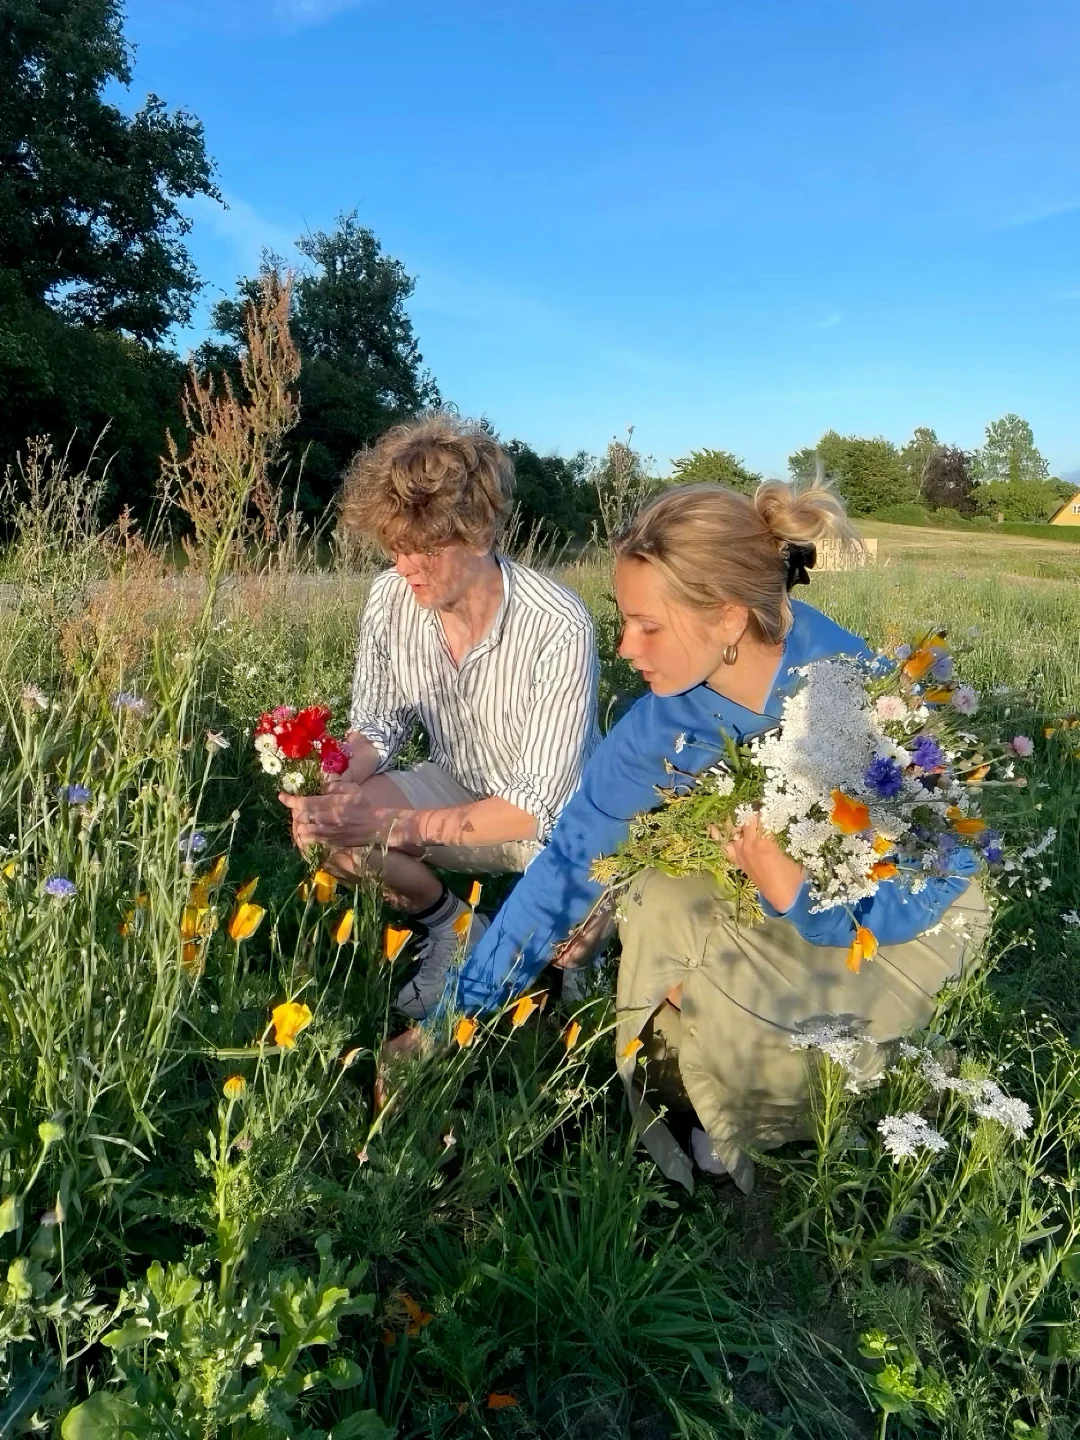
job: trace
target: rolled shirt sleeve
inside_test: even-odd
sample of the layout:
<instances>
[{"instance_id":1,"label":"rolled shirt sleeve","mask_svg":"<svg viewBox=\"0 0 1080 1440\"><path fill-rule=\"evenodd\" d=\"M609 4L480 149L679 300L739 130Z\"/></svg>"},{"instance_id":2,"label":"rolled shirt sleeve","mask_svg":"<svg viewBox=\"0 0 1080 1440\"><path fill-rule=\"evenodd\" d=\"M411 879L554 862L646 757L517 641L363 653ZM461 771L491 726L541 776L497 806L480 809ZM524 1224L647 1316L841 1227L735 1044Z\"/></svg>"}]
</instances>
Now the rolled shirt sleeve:
<instances>
[{"instance_id":1,"label":"rolled shirt sleeve","mask_svg":"<svg viewBox=\"0 0 1080 1440\"><path fill-rule=\"evenodd\" d=\"M390 637L389 582L393 572L374 579L359 625L359 638L353 684L350 714L350 729L367 737L380 757L380 771L388 768L411 732L416 710L400 688L391 659Z\"/></svg>"},{"instance_id":2,"label":"rolled shirt sleeve","mask_svg":"<svg viewBox=\"0 0 1080 1440\"><path fill-rule=\"evenodd\" d=\"M537 838L543 843L549 838L558 816L580 784L591 741L596 732L597 704L597 660L592 631L585 626L577 626L539 656L534 666L528 714L510 776L494 793L537 818Z\"/></svg>"}]
</instances>

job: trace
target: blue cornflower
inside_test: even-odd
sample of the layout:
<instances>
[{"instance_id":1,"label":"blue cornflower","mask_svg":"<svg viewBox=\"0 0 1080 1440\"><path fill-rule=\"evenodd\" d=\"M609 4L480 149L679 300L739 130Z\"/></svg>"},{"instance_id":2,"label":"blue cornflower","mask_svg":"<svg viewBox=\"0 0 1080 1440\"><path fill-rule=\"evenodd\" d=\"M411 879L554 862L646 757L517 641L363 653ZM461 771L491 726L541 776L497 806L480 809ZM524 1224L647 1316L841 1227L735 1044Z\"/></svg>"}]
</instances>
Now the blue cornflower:
<instances>
[{"instance_id":1,"label":"blue cornflower","mask_svg":"<svg viewBox=\"0 0 1080 1440\"><path fill-rule=\"evenodd\" d=\"M938 742L930 735L922 734L917 737L911 753L913 764L924 771L934 770L945 765L946 757Z\"/></svg>"},{"instance_id":2,"label":"blue cornflower","mask_svg":"<svg viewBox=\"0 0 1080 1440\"><path fill-rule=\"evenodd\" d=\"M892 756L879 756L868 767L864 776L864 783L879 797L885 799L895 798L900 792L903 786L903 772L897 761Z\"/></svg>"},{"instance_id":3,"label":"blue cornflower","mask_svg":"<svg viewBox=\"0 0 1080 1440\"><path fill-rule=\"evenodd\" d=\"M181 852L186 860L192 856L201 854L207 845L207 839L201 832L195 831L189 835L185 834L180 837L179 844Z\"/></svg>"},{"instance_id":4,"label":"blue cornflower","mask_svg":"<svg viewBox=\"0 0 1080 1440\"><path fill-rule=\"evenodd\" d=\"M57 875L49 878L44 885L44 893L55 899L67 899L73 897L77 892L77 886L68 878Z\"/></svg>"},{"instance_id":5,"label":"blue cornflower","mask_svg":"<svg viewBox=\"0 0 1080 1440\"><path fill-rule=\"evenodd\" d=\"M91 792L88 786L77 784L71 784L60 787L59 794L68 804L73 806L86 804L91 799Z\"/></svg>"},{"instance_id":6,"label":"blue cornflower","mask_svg":"<svg viewBox=\"0 0 1080 1440\"><path fill-rule=\"evenodd\" d=\"M931 668L931 675L935 680L943 683L951 680L954 672L954 661L950 655L946 654L940 657Z\"/></svg>"},{"instance_id":7,"label":"blue cornflower","mask_svg":"<svg viewBox=\"0 0 1080 1440\"><path fill-rule=\"evenodd\" d=\"M1001 860L1003 856L1002 837L998 831L986 830L978 838L979 845L987 862L993 864Z\"/></svg>"},{"instance_id":8,"label":"blue cornflower","mask_svg":"<svg viewBox=\"0 0 1080 1440\"><path fill-rule=\"evenodd\" d=\"M960 843L958 837L948 832L940 833L937 839L937 847L939 854L942 858L947 858L958 848Z\"/></svg>"}]
</instances>

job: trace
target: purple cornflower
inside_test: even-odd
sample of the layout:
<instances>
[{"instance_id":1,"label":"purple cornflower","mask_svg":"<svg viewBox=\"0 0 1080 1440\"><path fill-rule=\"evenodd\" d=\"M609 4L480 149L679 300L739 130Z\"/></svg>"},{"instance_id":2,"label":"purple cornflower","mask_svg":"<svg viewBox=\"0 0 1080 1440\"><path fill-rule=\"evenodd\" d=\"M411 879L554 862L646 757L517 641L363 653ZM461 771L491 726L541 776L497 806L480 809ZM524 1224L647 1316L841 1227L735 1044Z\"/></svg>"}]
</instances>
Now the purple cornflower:
<instances>
[{"instance_id":1,"label":"purple cornflower","mask_svg":"<svg viewBox=\"0 0 1080 1440\"><path fill-rule=\"evenodd\" d=\"M931 674L935 681L945 683L952 679L954 671L954 661L950 655L946 654L940 657L931 668Z\"/></svg>"},{"instance_id":2,"label":"purple cornflower","mask_svg":"<svg viewBox=\"0 0 1080 1440\"><path fill-rule=\"evenodd\" d=\"M67 899L73 897L77 892L77 885L66 877L57 875L49 878L44 885L44 893L54 899Z\"/></svg>"},{"instance_id":3,"label":"purple cornflower","mask_svg":"<svg viewBox=\"0 0 1080 1440\"><path fill-rule=\"evenodd\" d=\"M878 797L885 799L895 798L900 792L903 786L903 770L892 756L878 756L865 771L864 782Z\"/></svg>"},{"instance_id":4,"label":"purple cornflower","mask_svg":"<svg viewBox=\"0 0 1080 1440\"><path fill-rule=\"evenodd\" d=\"M91 792L89 787L79 784L71 784L60 787L59 794L68 804L74 806L86 804L91 799Z\"/></svg>"},{"instance_id":5,"label":"purple cornflower","mask_svg":"<svg viewBox=\"0 0 1080 1440\"><path fill-rule=\"evenodd\" d=\"M207 842L205 835L195 830L189 835L185 834L180 837L179 843L180 849L185 859L189 859L194 855L199 855L206 848Z\"/></svg>"},{"instance_id":6,"label":"purple cornflower","mask_svg":"<svg viewBox=\"0 0 1080 1440\"><path fill-rule=\"evenodd\" d=\"M986 830L977 839L986 861L991 864L999 862L1003 856L1002 837L999 833L992 830Z\"/></svg>"},{"instance_id":7,"label":"purple cornflower","mask_svg":"<svg viewBox=\"0 0 1080 1440\"><path fill-rule=\"evenodd\" d=\"M917 737L911 753L912 759L912 764L925 771L933 770L944 766L946 762L946 756L935 738L929 735L923 734Z\"/></svg>"}]
</instances>

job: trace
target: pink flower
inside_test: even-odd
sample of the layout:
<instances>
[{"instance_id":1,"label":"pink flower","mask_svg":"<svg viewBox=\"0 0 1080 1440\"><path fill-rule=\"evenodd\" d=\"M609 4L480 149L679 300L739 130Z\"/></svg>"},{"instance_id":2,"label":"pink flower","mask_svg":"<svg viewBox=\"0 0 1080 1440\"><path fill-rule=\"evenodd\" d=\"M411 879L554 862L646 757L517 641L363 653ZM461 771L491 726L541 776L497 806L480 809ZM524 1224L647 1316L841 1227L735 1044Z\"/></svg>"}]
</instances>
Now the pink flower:
<instances>
[{"instance_id":1,"label":"pink flower","mask_svg":"<svg viewBox=\"0 0 1080 1440\"><path fill-rule=\"evenodd\" d=\"M319 746L320 760L320 767L324 774L340 775L347 769L350 757L349 748L332 737L326 737Z\"/></svg>"},{"instance_id":2,"label":"pink flower","mask_svg":"<svg viewBox=\"0 0 1080 1440\"><path fill-rule=\"evenodd\" d=\"M1034 744L1032 739L1024 735L1017 735L1011 740L1010 744L1012 749L1016 755L1022 758L1028 758L1033 754L1034 748Z\"/></svg>"},{"instance_id":3,"label":"pink flower","mask_svg":"<svg viewBox=\"0 0 1080 1440\"><path fill-rule=\"evenodd\" d=\"M894 695L881 695L875 703L876 712L881 719L887 721L905 719L909 713L907 705L901 697Z\"/></svg>"}]
</instances>

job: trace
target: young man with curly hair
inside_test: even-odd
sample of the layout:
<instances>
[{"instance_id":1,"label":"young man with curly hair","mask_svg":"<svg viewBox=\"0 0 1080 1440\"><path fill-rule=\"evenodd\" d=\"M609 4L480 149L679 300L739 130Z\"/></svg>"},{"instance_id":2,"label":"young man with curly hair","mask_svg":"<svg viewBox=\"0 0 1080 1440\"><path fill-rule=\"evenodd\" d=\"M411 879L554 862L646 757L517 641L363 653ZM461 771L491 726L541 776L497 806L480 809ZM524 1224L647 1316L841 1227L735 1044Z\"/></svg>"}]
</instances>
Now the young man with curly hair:
<instances>
[{"instance_id":1,"label":"young man with curly hair","mask_svg":"<svg viewBox=\"0 0 1080 1440\"><path fill-rule=\"evenodd\" d=\"M465 908L430 867L476 873L521 872L546 841L557 817L578 786L585 761L597 742L597 662L592 619L580 599L548 577L507 558L497 548L511 505L513 464L495 439L478 426L440 412L393 429L355 461L346 482L342 521L351 532L376 542L394 562L374 579L361 622L352 701L349 770L321 797L281 797L292 811L294 841L330 847L329 867L344 878L379 872L390 899L426 928L419 971L398 996L397 1007L414 1021L435 1008L460 941L453 927ZM409 769L392 766L418 721L428 736L430 759ZM488 927L479 914L472 919L471 944Z\"/></svg>"}]
</instances>

